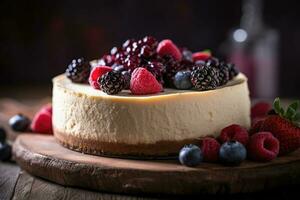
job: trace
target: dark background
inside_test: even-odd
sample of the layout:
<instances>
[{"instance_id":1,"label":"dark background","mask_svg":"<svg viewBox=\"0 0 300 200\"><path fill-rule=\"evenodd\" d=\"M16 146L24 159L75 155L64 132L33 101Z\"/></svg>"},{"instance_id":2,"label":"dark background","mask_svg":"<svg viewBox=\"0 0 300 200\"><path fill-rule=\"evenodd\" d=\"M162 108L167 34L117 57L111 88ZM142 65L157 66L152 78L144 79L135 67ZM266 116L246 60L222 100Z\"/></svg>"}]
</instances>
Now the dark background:
<instances>
[{"instance_id":1,"label":"dark background","mask_svg":"<svg viewBox=\"0 0 300 200\"><path fill-rule=\"evenodd\" d=\"M108 51L115 45L120 45L128 38L139 38L149 34L161 39L170 38L182 46L187 46L192 50L210 49L218 54L220 45L229 37L230 31L239 26L241 14L241 0L222 1L214 0L172 0L167 1L157 0L106 0L76 1L69 0L59 1L44 1L40 0L18 1L1 0L0 5L0 78L1 87L30 85L51 87L51 77L63 72L71 59L78 57L84 57L89 60L101 57L103 53ZM266 25L278 31L280 36L279 61L279 94L283 97L300 97L300 81L299 76L300 46L299 7L296 2L284 1L264 0L264 21Z\"/></svg>"}]
</instances>

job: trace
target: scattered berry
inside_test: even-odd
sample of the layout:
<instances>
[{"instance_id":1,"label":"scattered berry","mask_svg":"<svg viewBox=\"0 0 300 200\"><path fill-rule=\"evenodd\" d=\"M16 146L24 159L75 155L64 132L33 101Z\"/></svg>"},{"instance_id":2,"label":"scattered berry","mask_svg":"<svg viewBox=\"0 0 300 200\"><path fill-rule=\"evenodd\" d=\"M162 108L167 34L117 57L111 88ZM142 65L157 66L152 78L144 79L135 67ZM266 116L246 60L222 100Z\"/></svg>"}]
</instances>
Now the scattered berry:
<instances>
[{"instance_id":1,"label":"scattered berry","mask_svg":"<svg viewBox=\"0 0 300 200\"><path fill-rule=\"evenodd\" d=\"M12 153L11 146L6 143L4 143L0 142L0 159L1 161L5 161L10 160L10 159L12 155Z\"/></svg>"},{"instance_id":2,"label":"scattered berry","mask_svg":"<svg viewBox=\"0 0 300 200\"><path fill-rule=\"evenodd\" d=\"M201 150L198 146L190 144L183 147L180 151L179 156L179 160L182 165L187 165L185 166L193 167L198 165L202 162L203 158L203 156Z\"/></svg>"},{"instance_id":3,"label":"scattered berry","mask_svg":"<svg viewBox=\"0 0 300 200\"><path fill-rule=\"evenodd\" d=\"M249 135L246 129L238 125L234 124L229 126L221 130L220 137L219 135L218 139L222 144L229 141L234 140L239 142L243 144L243 145L247 145L249 139Z\"/></svg>"},{"instance_id":4,"label":"scattered berry","mask_svg":"<svg viewBox=\"0 0 300 200\"><path fill-rule=\"evenodd\" d=\"M204 160L204 161L209 162L216 162L220 159L219 158L220 145L219 142L214 138L207 137L200 140L200 148L202 152Z\"/></svg>"},{"instance_id":5,"label":"scattered berry","mask_svg":"<svg viewBox=\"0 0 300 200\"><path fill-rule=\"evenodd\" d=\"M87 83L91 68L89 62L84 62L84 59L82 58L78 58L80 59L74 59L68 66L66 70L66 75L72 82L77 83Z\"/></svg>"},{"instance_id":6,"label":"scattered berry","mask_svg":"<svg viewBox=\"0 0 300 200\"><path fill-rule=\"evenodd\" d=\"M131 77L130 85L130 89L133 94L141 95L146 94L152 94L157 93L162 91L162 87L161 85L156 79L151 72L144 68L138 68L134 70Z\"/></svg>"},{"instance_id":7,"label":"scattered berry","mask_svg":"<svg viewBox=\"0 0 300 200\"><path fill-rule=\"evenodd\" d=\"M259 117L263 117L267 116L268 112L272 109L272 107L269 103L265 102L260 102L256 103L256 104L252 106L251 111L251 119L253 119Z\"/></svg>"},{"instance_id":8,"label":"scattered berry","mask_svg":"<svg viewBox=\"0 0 300 200\"><path fill-rule=\"evenodd\" d=\"M53 134L52 123L52 114L48 112L44 109L42 108L36 113L32 121L31 126L31 130L36 133L51 134Z\"/></svg>"},{"instance_id":9,"label":"scattered berry","mask_svg":"<svg viewBox=\"0 0 300 200\"><path fill-rule=\"evenodd\" d=\"M246 149L243 144L242 144L237 141L236 141L232 140L234 141L229 141L224 143L220 148L219 157L222 163L226 165L230 165L233 166L238 165L243 161L246 159L247 153Z\"/></svg>"},{"instance_id":10,"label":"scattered berry","mask_svg":"<svg viewBox=\"0 0 300 200\"><path fill-rule=\"evenodd\" d=\"M4 143L6 140L6 130L2 127L0 127L0 143Z\"/></svg>"},{"instance_id":11,"label":"scattered berry","mask_svg":"<svg viewBox=\"0 0 300 200\"><path fill-rule=\"evenodd\" d=\"M300 148L300 130L299 126L300 122L300 112L298 112L300 105L299 101L294 102L288 106L286 110L280 105L280 98L275 98L273 105L274 109L277 115L268 115L260 127L260 131L270 132L280 141L280 146L279 155L284 155L288 153L292 152Z\"/></svg>"},{"instance_id":12,"label":"scattered berry","mask_svg":"<svg viewBox=\"0 0 300 200\"><path fill-rule=\"evenodd\" d=\"M206 90L210 90L215 89L218 85L219 87L219 71L215 68L210 67L206 66L196 66L191 73L191 81L193 85L196 89L201 91Z\"/></svg>"},{"instance_id":13,"label":"scattered berry","mask_svg":"<svg viewBox=\"0 0 300 200\"><path fill-rule=\"evenodd\" d=\"M251 136L247 147L248 151L248 154L251 159L255 161L259 161L263 162L266 161L270 161L276 158L279 152L279 141L269 132L258 132Z\"/></svg>"},{"instance_id":14,"label":"scattered berry","mask_svg":"<svg viewBox=\"0 0 300 200\"><path fill-rule=\"evenodd\" d=\"M94 67L91 72L89 78L89 82L91 86L95 89L100 89L100 86L98 81L97 81L99 78L100 77L106 73L112 71L112 68L107 66L96 66L98 67Z\"/></svg>"},{"instance_id":15,"label":"scattered berry","mask_svg":"<svg viewBox=\"0 0 300 200\"><path fill-rule=\"evenodd\" d=\"M102 91L108 94L113 95L111 94L116 94L122 91L125 87L125 80L121 73L116 71L110 71L105 74L100 78L98 80L100 86Z\"/></svg>"},{"instance_id":16,"label":"scattered berry","mask_svg":"<svg viewBox=\"0 0 300 200\"><path fill-rule=\"evenodd\" d=\"M9 119L9 124L11 128L15 131L22 132L28 131L29 125L30 127L30 122L29 118L21 114L18 114L14 116Z\"/></svg>"},{"instance_id":17,"label":"scattered berry","mask_svg":"<svg viewBox=\"0 0 300 200\"><path fill-rule=\"evenodd\" d=\"M167 55L171 55L174 59L178 61L181 60L182 56L182 55L179 49L178 48L171 40L167 39L162 41L158 44L157 51L157 53L161 56Z\"/></svg>"},{"instance_id":18,"label":"scattered berry","mask_svg":"<svg viewBox=\"0 0 300 200\"><path fill-rule=\"evenodd\" d=\"M249 131L249 134L250 136L258 132L260 132L261 127L264 121L265 117L263 118L256 118L253 120L252 121L252 125Z\"/></svg>"},{"instance_id":19,"label":"scattered berry","mask_svg":"<svg viewBox=\"0 0 300 200\"><path fill-rule=\"evenodd\" d=\"M186 90L192 88L193 84L192 86L191 79L191 72L189 71L181 71L177 72L174 78L174 86L178 89Z\"/></svg>"},{"instance_id":20,"label":"scattered berry","mask_svg":"<svg viewBox=\"0 0 300 200\"><path fill-rule=\"evenodd\" d=\"M200 51L202 52L197 52L192 54L193 61L195 62L201 60L201 61L205 61L209 59L209 57L210 59L212 55L211 54L209 51Z\"/></svg>"}]
</instances>

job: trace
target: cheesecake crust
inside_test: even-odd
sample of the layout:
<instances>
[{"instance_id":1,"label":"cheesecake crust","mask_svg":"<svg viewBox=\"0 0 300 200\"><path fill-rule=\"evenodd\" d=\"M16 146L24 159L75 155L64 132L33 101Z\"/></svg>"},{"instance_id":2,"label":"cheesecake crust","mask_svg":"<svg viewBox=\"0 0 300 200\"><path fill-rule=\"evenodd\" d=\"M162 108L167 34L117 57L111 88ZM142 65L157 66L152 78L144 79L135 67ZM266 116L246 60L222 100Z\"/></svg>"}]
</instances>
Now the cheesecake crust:
<instances>
[{"instance_id":1,"label":"cheesecake crust","mask_svg":"<svg viewBox=\"0 0 300 200\"><path fill-rule=\"evenodd\" d=\"M75 137L62 132L54 128L54 134L57 140L65 147L72 150L89 154L101 156L116 157L136 158L149 159L165 158L177 156L179 151L184 145L189 144L199 144L200 138L187 139L179 141L159 141L155 143L151 144L135 144L115 143L103 142L101 141L84 139Z\"/></svg>"}]
</instances>

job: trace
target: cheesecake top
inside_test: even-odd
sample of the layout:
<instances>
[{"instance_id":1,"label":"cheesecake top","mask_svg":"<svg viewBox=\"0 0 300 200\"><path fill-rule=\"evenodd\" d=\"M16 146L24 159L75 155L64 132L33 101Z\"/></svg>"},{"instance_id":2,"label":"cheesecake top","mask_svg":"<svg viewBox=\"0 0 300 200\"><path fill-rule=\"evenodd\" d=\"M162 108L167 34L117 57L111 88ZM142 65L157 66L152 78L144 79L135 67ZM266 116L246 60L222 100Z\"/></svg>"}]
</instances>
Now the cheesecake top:
<instances>
[{"instance_id":1,"label":"cheesecake top","mask_svg":"<svg viewBox=\"0 0 300 200\"><path fill-rule=\"evenodd\" d=\"M202 91L192 90L181 90L169 88L164 88L164 91L159 93L154 94L142 95L135 95L130 92L130 90L124 90L116 95L109 95L100 90L97 90L91 87L87 84L74 83L70 80L63 74L57 76L53 78L53 82L57 87L66 88L69 92L72 91L76 95L80 96L84 95L94 99L101 98L108 98L118 100L116 99L122 100L126 99L135 100L161 100L164 98L176 97L176 96L184 94L190 96L202 94L203 95L211 95L216 92L225 89L223 88L234 87L243 83L247 81L246 75L240 73L225 85L218 87L213 90Z\"/></svg>"}]
</instances>

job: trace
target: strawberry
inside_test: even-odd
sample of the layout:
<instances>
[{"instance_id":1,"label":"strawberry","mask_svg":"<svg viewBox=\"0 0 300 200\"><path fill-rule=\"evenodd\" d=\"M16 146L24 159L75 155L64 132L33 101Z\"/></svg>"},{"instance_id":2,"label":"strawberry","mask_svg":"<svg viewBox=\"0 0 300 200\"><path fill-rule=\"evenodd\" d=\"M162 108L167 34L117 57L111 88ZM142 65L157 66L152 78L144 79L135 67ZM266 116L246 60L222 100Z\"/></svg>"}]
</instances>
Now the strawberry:
<instances>
[{"instance_id":1,"label":"strawberry","mask_svg":"<svg viewBox=\"0 0 300 200\"><path fill-rule=\"evenodd\" d=\"M201 61L205 61L212 57L211 52L209 51L202 51L194 53L193 53L192 57L194 62L201 60Z\"/></svg>"},{"instance_id":2,"label":"strawberry","mask_svg":"<svg viewBox=\"0 0 300 200\"><path fill-rule=\"evenodd\" d=\"M134 70L131 77L130 85L130 89L132 93L137 95L152 94L160 92L164 89L163 88L162 86L153 75L153 74L146 69L144 68L139 67Z\"/></svg>"},{"instance_id":3,"label":"strawberry","mask_svg":"<svg viewBox=\"0 0 300 200\"><path fill-rule=\"evenodd\" d=\"M171 55L174 59L178 61L181 60L182 56L181 52L177 46L170 40L169 39L165 39L159 43L156 52L157 50L158 55L162 56L167 55Z\"/></svg>"},{"instance_id":4,"label":"strawberry","mask_svg":"<svg viewBox=\"0 0 300 200\"><path fill-rule=\"evenodd\" d=\"M297 101L288 106L286 111L281 107L279 98L276 98L273 105L275 111L278 115L269 115L262 123L260 127L260 131L267 131L272 133L280 142L280 146L279 155L284 155L288 153L292 152L296 150L300 147L300 129L299 127L300 113L297 111L299 107L299 101Z\"/></svg>"},{"instance_id":5,"label":"strawberry","mask_svg":"<svg viewBox=\"0 0 300 200\"><path fill-rule=\"evenodd\" d=\"M90 74L89 78L89 82L91 86L95 89L100 89L99 81L98 80L100 77L108 72L112 71L112 68L107 66L97 66L93 68Z\"/></svg>"}]
</instances>

